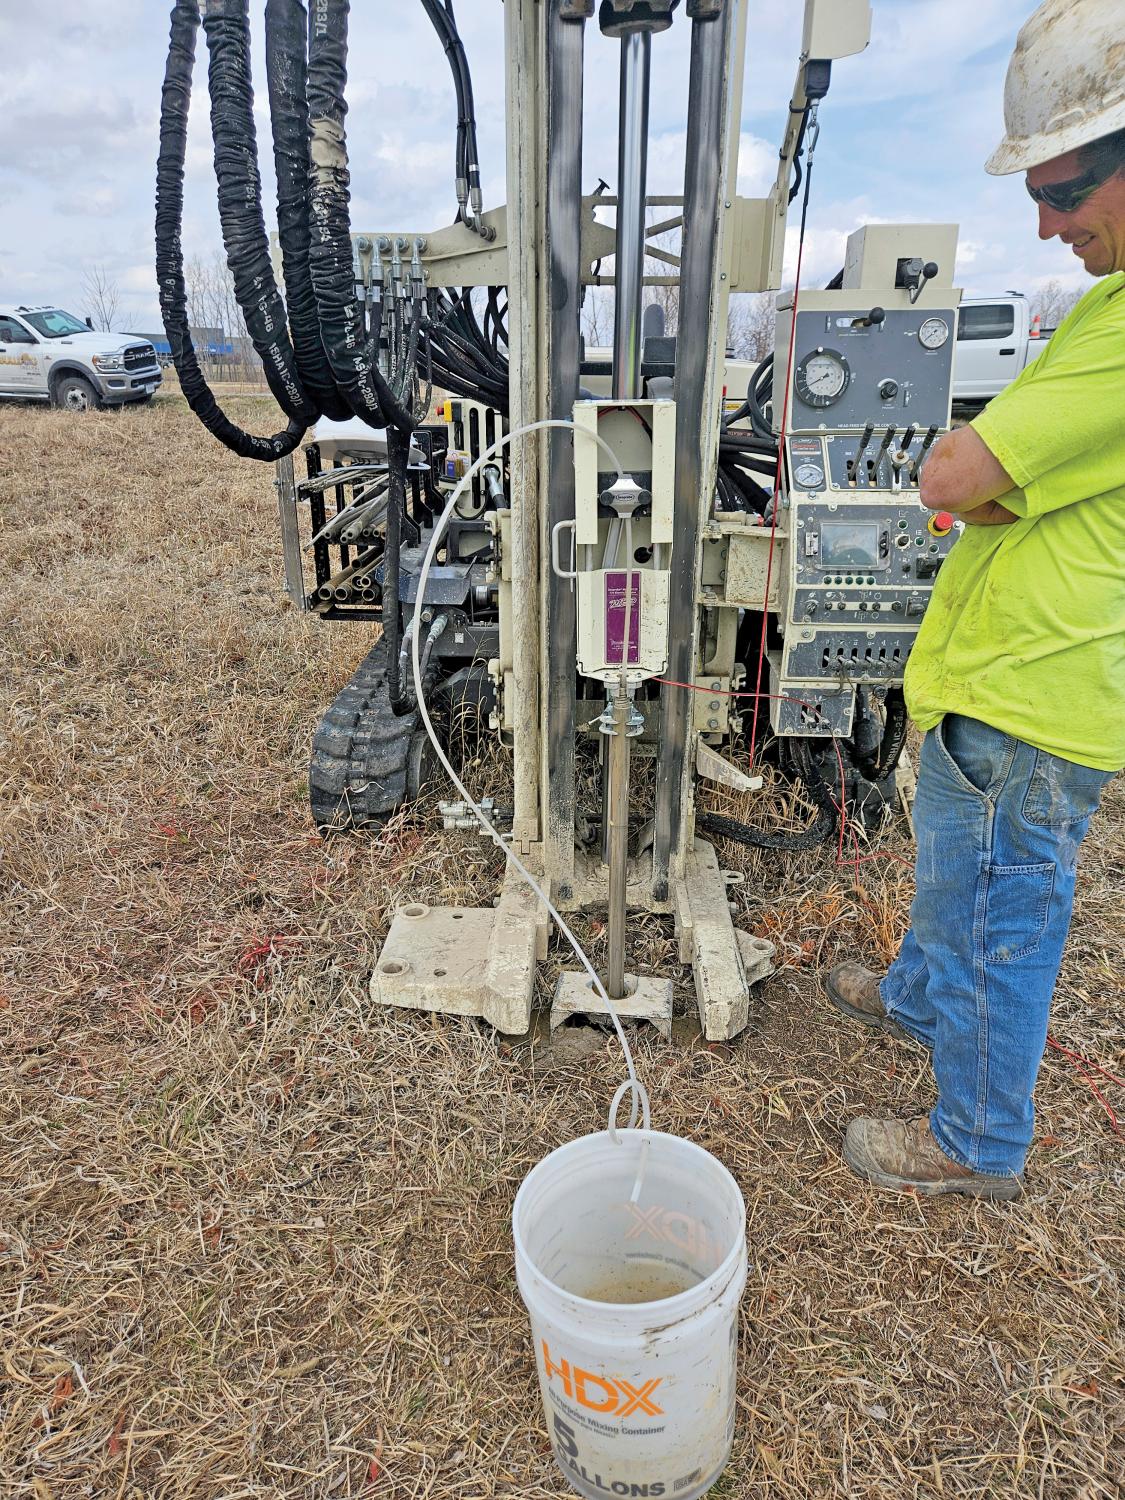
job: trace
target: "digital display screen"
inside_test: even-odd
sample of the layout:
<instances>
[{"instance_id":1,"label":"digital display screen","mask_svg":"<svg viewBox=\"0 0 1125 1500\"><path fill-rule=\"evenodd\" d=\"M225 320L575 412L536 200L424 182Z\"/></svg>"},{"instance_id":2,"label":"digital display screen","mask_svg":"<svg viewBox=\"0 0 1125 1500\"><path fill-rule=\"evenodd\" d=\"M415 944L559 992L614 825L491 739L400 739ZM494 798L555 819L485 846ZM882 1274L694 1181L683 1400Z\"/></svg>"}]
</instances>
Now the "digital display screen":
<instances>
[{"instance_id":1,"label":"digital display screen","mask_svg":"<svg viewBox=\"0 0 1125 1500\"><path fill-rule=\"evenodd\" d=\"M822 522L820 530L820 563L822 567L881 567L879 552L880 527L878 522L864 523L836 520Z\"/></svg>"}]
</instances>

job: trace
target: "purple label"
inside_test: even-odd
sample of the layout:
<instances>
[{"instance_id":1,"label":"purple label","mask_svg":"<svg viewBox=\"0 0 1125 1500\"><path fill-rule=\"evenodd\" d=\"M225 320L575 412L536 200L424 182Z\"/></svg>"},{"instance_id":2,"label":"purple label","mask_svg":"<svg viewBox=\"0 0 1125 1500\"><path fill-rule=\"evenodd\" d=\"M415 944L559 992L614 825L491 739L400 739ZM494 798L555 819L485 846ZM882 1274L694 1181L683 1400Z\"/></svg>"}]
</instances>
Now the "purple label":
<instances>
[{"instance_id":1,"label":"purple label","mask_svg":"<svg viewBox=\"0 0 1125 1500\"><path fill-rule=\"evenodd\" d=\"M606 572L605 581L605 625L606 659L608 663L618 664L622 662L626 607L625 572ZM640 619L641 615L640 590L641 580L639 574L631 574L631 600L629 612L629 643L627 665L635 665L639 660Z\"/></svg>"}]
</instances>

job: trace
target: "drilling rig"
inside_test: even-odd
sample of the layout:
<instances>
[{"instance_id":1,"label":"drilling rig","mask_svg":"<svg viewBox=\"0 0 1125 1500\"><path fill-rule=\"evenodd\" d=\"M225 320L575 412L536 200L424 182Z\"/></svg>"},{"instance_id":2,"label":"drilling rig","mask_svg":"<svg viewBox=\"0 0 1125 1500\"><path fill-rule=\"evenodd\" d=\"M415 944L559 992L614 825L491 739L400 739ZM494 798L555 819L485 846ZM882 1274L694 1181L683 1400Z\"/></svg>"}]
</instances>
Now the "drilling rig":
<instances>
[{"instance_id":1,"label":"drilling rig","mask_svg":"<svg viewBox=\"0 0 1125 1500\"><path fill-rule=\"evenodd\" d=\"M239 453L275 462L287 592L296 606L326 620L375 621L382 635L316 729L310 779L313 818L323 830L380 824L417 795L434 770L408 659L419 651L422 695L439 722L475 709L511 755L514 790L502 837L535 871L556 910L605 913L608 993L622 1014L671 1026L672 981L628 973L628 914L661 913L674 921L680 963L691 966L704 1036L729 1039L747 1025L749 984L769 965L761 944L735 929L716 840L785 847L793 838L696 810L701 779L769 797L752 770L759 741L805 784L820 809L805 843L829 834L844 809L889 801L906 729L903 668L955 525L921 508L917 479L931 445L950 424L957 226L876 224L856 230L831 284L778 295L774 352L748 375L744 401L723 401L737 369L724 355L730 294L779 292L790 206L799 206L802 244L821 109L836 64L869 44L869 0L806 0L799 60L772 188L758 199L735 192L750 0L601 0L504 0L507 203L483 205L470 72L450 0L421 0L449 61L458 103L454 222L441 228L350 224L345 99L347 0L268 0L266 65L278 186L278 231L270 245L263 228L250 81L247 0L176 0L163 104L157 211L158 276L168 335L186 396L208 428ZM483 1017L505 1033L526 1032L551 926L546 904L510 869L497 905L440 908L403 896L374 969L372 996L383 1003ZM219 410L203 383L186 328L179 229L192 56L201 18L207 42L222 226L239 302L288 426L268 439L240 432ZM683 194L650 196L646 182L651 54L672 26L691 29ZM598 164L617 190L583 191L583 82L589 49L613 46L620 51L617 162ZM585 358L579 316L589 288L614 285L614 342L607 362ZM603 1009L583 973L563 973L555 998L557 1015ZM678 289L674 336L644 306L654 281ZM445 802L446 827L467 826L471 809ZM442 533L423 591L419 580L436 528ZM648 802L634 796L642 761Z\"/></svg>"}]
</instances>

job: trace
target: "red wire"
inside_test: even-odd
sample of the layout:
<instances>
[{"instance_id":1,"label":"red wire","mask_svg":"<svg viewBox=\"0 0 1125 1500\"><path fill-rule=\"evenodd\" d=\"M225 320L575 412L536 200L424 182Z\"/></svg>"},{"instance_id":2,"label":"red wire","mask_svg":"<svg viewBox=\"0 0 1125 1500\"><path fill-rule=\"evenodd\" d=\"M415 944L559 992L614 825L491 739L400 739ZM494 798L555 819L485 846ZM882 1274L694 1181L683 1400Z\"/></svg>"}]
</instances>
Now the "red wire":
<instances>
[{"instance_id":1,"label":"red wire","mask_svg":"<svg viewBox=\"0 0 1125 1500\"><path fill-rule=\"evenodd\" d=\"M893 860L913 869L912 861L890 851L877 851L861 858L858 854L858 840L856 859L843 860L843 844L848 820L846 806L846 774L836 735L830 735L838 766L840 781L840 798L835 804L840 815L840 826L836 857L836 865L846 864L856 866L882 858ZM670 679L655 677L653 681L666 686L682 688L712 696L725 696L731 698L751 698L758 700L794 702L819 717L819 711L814 705L791 694L771 694L758 691L729 691L709 688Z\"/></svg>"},{"instance_id":2,"label":"red wire","mask_svg":"<svg viewBox=\"0 0 1125 1500\"><path fill-rule=\"evenodd\" d=\"M1076 1069L1085 1079L1091 1091L1101 1104L1109 1118L1115 1133L1120 1138L1125 1139L1125 1135L1120 1126L1117 1114L1094 1080L1093 1072L1099 1073L1124 1089L1125 1081L1095 1061L1067 1048L1048 1035L1048 1046L1070 1059Z\"/></svg>"}]
</instances>

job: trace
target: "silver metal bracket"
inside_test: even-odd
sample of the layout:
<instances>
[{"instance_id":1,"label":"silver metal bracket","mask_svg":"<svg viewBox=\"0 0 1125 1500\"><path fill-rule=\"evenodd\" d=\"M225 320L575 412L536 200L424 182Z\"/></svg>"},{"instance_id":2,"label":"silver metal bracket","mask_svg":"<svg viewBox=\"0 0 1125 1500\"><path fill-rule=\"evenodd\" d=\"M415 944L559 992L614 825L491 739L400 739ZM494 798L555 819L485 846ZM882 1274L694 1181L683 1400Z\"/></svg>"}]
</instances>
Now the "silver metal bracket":
<instances>
[{"instance_id":1,"label":"silver metal bracket","mask_svg":"<svg viewBox=\"0 0 1125 1500\"><path fill-rule=\"evenodd\" d=\"M614 1001L614 1008L622 1020L645 1020L651 1022L666 1040L671 1040L674 986L672 980L649 976L625 975L625 995ZM550 1014L550 1025L552 1032L571 1016L609 1017L609 1011L603 999L594 989L590 976L583 971L567 971L559 975Z\"/></svg>"}]
</instances>

